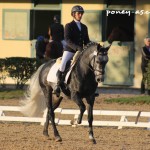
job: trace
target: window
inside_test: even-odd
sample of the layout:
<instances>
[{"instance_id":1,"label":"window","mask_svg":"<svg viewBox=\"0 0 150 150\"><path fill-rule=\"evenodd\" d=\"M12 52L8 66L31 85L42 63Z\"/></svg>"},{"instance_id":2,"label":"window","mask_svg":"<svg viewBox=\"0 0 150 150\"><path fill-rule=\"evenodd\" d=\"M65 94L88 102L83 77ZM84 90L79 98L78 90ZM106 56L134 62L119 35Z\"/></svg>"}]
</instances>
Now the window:
<instances>
[{"instance_id":1,"label":"window","mask_svg":"<svg viewBox=\"0 0 150 150\"><path fill-rule=\"evenodd\" d=\"M58 15L61 16L60 14L60 10L51 10L53 11L47 10L31 10L31 23L30 27L31 26L30 28L31 32L30 30L31 34L31 39L35 39L40 35L44 35L48 33L48 30L49 26L53 21L53 17L54 15Z\"/></svg>"},{"instance_id":2,"label":"window","mask_svg":"<svg viewBox=\"0 0 150 150\"><path fill-rule=\"evenodd\" d=\"M103 13L103 41L108 40L108 37L113 34L113 35L119 33L118 39L114 39L117 41L134 41L134 20L135 16L133 12L134 12L135 8L135 1L133 0L127 0L123 1L117 0L105 0L106 8L105 12L104 10Z\"/></svg>"},{"instance_id":3,"label":"window","mask_svg":"<svg viewBox=\"0 0 150 150\"><path fill-rule=\"evenodd\" d=\"M104 3L105 3L107 8L111 9L112 8L120 6L118 7L121 8L126 8L124 7L130 8L134 8L135 6L135 0L121 0L123 1L119 0L105 0Z\"/></svg>"},{"instance_id":4,"label":"window","mask_svg":"<svg viewBox=\"0 0 150 150\"><path fill-rule=\"evenodd\" d=\"M41 4L59 4L63 1L61 0L32 0L32 2L33 2L35 6Z\"/></svg>"},{"instance_id":5,"label":"window","mask_svg":"<svg viewBox=\"0 0 150 150\"><path fill-rule=\"evenodd\" d=\"M10 9L12 10L3 10L3 32L2 30L3 34L3 39L16 40L29 40L29 21L30 15L29 10L20 10L12 9L14 10Z\"/></svg>"}]
</instances>

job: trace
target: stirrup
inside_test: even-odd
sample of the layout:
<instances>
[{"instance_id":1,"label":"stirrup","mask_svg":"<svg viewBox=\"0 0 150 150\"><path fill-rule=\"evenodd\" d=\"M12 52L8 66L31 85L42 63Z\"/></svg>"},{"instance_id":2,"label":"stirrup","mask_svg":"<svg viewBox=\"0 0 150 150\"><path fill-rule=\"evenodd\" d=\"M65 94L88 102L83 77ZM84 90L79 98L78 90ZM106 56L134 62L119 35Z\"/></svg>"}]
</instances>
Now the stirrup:
<instances>
[{"instance_id":1,"label":"stirrup","mask_svg":"<svg viewBox=\"0 0 150 150\"><path fill-rule=\"evenodd\" d=\"M95 93L94 96L97 97L99 96L99 93Z\"/></svg>"}]
</instances>

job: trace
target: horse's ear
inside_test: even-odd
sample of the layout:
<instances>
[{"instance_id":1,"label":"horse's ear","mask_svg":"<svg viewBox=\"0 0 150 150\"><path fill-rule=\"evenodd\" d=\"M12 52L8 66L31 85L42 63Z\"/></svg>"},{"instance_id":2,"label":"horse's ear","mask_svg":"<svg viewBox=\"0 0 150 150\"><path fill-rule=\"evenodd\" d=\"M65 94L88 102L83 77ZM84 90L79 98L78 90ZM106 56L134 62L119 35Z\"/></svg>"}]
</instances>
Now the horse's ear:
<instances>
[{"instance_id":1,"label":"horse's ear","mask_svg":"<svg viewBox=\"0 0 150 150\"><path fill-rule=\"evenodd\" d=\"M97 49L99 52L102 46L99 44L97 44Z\"/></svg>"},{"instance_id":2,"label":"horse's ear","mask_svg":"<svg viewBox=\"0 0 150 150\"><path fill-rule=\"evenodd\" d=\"M111 45L107 47L104 47L99 44L98 43L97 48L98 52L102 52L107 53L107 52L109 49Z\"/></svg>"}]
</instances>

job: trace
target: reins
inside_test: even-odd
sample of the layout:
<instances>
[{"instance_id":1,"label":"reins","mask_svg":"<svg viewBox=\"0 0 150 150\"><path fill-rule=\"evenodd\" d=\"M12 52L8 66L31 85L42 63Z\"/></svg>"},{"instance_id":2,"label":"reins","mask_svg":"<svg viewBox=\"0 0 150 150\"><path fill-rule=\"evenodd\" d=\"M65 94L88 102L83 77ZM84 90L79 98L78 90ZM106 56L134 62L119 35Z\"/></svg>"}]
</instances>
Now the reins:
<instances>
[{"instance_id":1,"label":"reins","mask_svg":"<svg viewBox=\"0 0 150 150\"><path fill-rule=\"evenodd\" d=\"M91 66L88 64L82 61L82 63L83 63L93 72L97 71L97 72L101 73L101 71L94 68L95 60L95 56L96 58L95 54L90 61L91 62L94 58L94 61L93 66ZM96 75L94 76L100 76L98 75L100 74ZM90 64L91 64L91 63L90 62Z\"/></svg>"}]
</instances>

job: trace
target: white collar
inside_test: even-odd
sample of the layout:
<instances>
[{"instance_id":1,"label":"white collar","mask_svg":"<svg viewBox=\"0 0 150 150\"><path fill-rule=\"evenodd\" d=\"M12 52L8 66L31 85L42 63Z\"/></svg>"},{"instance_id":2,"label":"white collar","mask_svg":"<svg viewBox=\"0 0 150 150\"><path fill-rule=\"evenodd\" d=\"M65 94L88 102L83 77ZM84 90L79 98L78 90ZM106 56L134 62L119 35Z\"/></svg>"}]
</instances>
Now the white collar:
<instances>
[{"instance_id":1,"label":"white collar","mask_svg":"<svg viewBox=\"0 0 150 150\"><path fill-rule=\"evenodd\" d=\"M79 30L81 31L81 22L74 19L74 21L75 21L77 25Z\"/></svg>"},{"instance_id":2,"label":"white collar","mask_svg":"<svg viewBox=\"0 0 150 150\"><path fill-rule=\"evenodd\" d=\"M78 24L82 23L81 22L76 20L75 18L74 21Z\"/></svg>"}]
</instances>

